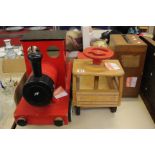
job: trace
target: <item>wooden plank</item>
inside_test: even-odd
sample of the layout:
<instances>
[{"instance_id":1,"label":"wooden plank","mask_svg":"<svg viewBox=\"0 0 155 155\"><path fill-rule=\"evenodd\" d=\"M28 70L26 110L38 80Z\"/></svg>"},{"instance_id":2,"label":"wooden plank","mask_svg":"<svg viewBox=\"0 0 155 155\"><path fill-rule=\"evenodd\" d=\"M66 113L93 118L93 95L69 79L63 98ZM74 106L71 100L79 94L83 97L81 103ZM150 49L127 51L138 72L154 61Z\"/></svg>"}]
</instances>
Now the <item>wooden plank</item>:
<instances>
[{"instance_id":1,"label":"wooden plank","mask_svg":"<svg viewBox=\"0 0 155 155\"><path fill-rule=\"evenodd\" d=\"M115 91L117 89L115 79L114 81L113 77L108 77L100 76L99 78L98 89L101 90L108 90L106 91L114 89Z\"/></svg>"},{"instance_id":2,"label":"wooden plank","mask_svg":"<svg viewBox=\"0 0 155 155\"><path fill-rule=\"evenodd\" d=\"M73 104L76 104L76 96L77 86L76 82L77 84L76 80L76 76L74 74L72 80L73 81L72 90L72 95L73 99L72 100Z\"/></svg>"},{"instance_id":3,"label":"wooden plank","mask_svg":"<svg viewBox=\"0 0 155 155\"><path fill-rule=\"evenodd\" d=\"M118 100L119 103L118 104L122 103L121 102L121 100L123 92L123 85L124 77L122 76L120 77L119 78L119 102Z\"/></svg>"},{"instance_id":4,"label":"wooden plank","mask_svg":"<svg viewBox=\"0 0 155 155\"><path fill-rule=\"evenodd\" d=\"M78 102L77 106L84 108L88 108L89 106L89 108L102 107L114 107L119 106L118 103L119 102L90 102L92 103L88 102Z\"/></svg>"},{"instance_id":5,"label":"wooden plank","mask_svg":"<svg viewBox=\"0 0 155 155\"><path fill-rule=\"evenodd\" d=\"M80 76L79 79L80 79L78 85L79 85L79 89L81 90L86 89L90 90L94 89L94 76Z\"/></svg>"},{"instance_id":6,"label":"wooden plank","mask_svg":"<svg viewBox=\"0 0 155 155\"><path fill-rule=\"evenodd\" d=\"M92 64L92 60L88 59L75 59L73 65L73 73L74 75L83 76L81 75L85 76L87 75L94 76L92 75L97 76L120 76L124 75L124 72L121 65L118 60L106 60L102 61L102 64L98 65L94 65ZM118 65L120 69L118 70L110 70L105 67L104 63L106 63L107 62L114 63Z\"/></svg>"},{"instance_id":7,"label":"wooden plank","mask_svg":"<svg viewBox=\"0 0 155 155\"><path fill-rule=\"evenodd\" d=\"M119 99L119 95L118 94L116 95L111 95L113 94L109 95L105 95L107 94L102 95L90 94L91 95L81 94L77 93L77 102L83 101L88 102L90 102L90 104L94 102L101 102L102 105L104 101L105 102L117 102Z\"/></svg>"}]
</instances>

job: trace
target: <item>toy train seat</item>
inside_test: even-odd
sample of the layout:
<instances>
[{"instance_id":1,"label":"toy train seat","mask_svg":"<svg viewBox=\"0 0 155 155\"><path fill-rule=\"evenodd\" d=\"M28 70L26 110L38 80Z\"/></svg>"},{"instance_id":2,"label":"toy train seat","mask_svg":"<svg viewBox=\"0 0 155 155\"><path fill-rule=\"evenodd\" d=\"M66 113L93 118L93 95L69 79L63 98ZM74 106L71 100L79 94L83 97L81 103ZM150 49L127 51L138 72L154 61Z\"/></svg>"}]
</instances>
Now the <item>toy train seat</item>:
<instances>
[{"instance_id":1,"label":"toy train seat","mask_svg":"<svg viewBox=\"0 0 155 155\"><path fill-rule=\"evenodd\" d=\"M71 111L70 90L70 86L72 66L72 62L67 62L66 57L65 41L66 33L65 31L32 31L32 32L25 34L21 40L23 48L24 55L26 67L26 81L23 86L22 91L22 96L17 105L14 115L15 120L16 124L21 125L19 126L24 126L28 124L39 125L45 125L54 124L57 126L66 125L71 119ZM59 98L55 98L53 94L55 90L61 87L65 91L67 95ZM49 47L56 47L59 51L57 58L56 56L51 57L48 55L48 51Z\"/></svg>"}]
</instances>

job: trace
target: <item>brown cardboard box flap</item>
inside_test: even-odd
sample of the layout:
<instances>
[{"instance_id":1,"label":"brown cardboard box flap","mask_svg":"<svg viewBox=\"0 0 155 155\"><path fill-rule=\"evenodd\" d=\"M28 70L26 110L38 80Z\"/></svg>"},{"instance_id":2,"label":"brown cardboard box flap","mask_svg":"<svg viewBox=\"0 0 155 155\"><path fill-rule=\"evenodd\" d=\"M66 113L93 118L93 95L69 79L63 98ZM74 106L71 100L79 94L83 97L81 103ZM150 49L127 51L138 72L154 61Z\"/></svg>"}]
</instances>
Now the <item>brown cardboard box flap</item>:
<instances>
[{"instance_id":1,"label":"brown cardboard box flap","mask_svg":"<svg viewBox=\"0 0 155 155\"><path fill-rule=\"evenodd\" d=\"M113 34L109 36L111 37L109 38L113 39L114 42L115 40L115 44L117 45L124 46L122 45L127 46L146 46L146 43L145 45L144 41L141 40L138 35L126 34L128 35Z\"/></svg>"},{"instance_id":2,"label":"brown cardboard box flap","mask_svg":"<svg viewBox=\"0 0 155 155\"><path fill-rule=\"evenodd\" d=\"M147 49L147 45L143 40L142 41L138 35L129 34L123 35L125 34L114 34L110 36L110 48L115 52L114 57L115 59L119 59L120 62L125 72L124 85L123 92L123 96L126 97L136 97L138 96L141 79L142 78L140 78L143 72L144 63L145 61L145 57ZM126 87L126 81L128 82L129 86L131 81L131 85L135 87ZM136 85L132 85L135 81L136 81Z\"/></svg>"},{"instance_id":3,"label":"brown cardboard box flap","mask_svg":"<svg viewBox=\"0 0 155 155\"><path fill-rule=\"evenodd\" d=\"M14 59L6 59L8 58L4 59L3 58L2 65L2 72L5 73L24 73L26 69L25 66L24 58L22 57L18 57Z\"/></svg>"}]
</instances>

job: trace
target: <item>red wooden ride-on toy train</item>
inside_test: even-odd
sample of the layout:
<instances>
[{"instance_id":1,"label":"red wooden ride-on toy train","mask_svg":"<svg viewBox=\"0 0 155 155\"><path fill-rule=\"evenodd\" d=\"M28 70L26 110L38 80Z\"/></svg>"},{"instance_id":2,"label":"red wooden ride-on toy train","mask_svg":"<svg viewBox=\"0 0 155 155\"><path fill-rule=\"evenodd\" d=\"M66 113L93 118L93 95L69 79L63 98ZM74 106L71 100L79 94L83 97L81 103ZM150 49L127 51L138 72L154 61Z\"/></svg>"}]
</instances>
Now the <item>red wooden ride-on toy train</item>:
<instances>
[{"instance_id":1,"label":"red wooden ride-on toy train","mask_svg":"<svg viewBox=\"0 0 155 155\"><path fill-rule=\"evenodd\" d=\"M24 126L28 124L39 125L45 125L54 124L57 126L66 125L71 119L71 110L70 91L72 64L71 62L67 62L66 58L65 39L65 31L53 31L55 32L47 31L35 31L37 32L32 32L25 34L21 40L23 48L26 67L26 75L27 79L23 87L22 92L22 96L16 108L14 115L16 124L21 125L19 126ZM65 91L66 91L68 95L57 99L53 96L54 91L61 86ZM49 57L47 50L51 46L56 46L59 50L59 57ZM33 47L35 46L38 48L40 52L37 51L29 53L28 51L29 47Z\"/></svg>"}]
</instances>

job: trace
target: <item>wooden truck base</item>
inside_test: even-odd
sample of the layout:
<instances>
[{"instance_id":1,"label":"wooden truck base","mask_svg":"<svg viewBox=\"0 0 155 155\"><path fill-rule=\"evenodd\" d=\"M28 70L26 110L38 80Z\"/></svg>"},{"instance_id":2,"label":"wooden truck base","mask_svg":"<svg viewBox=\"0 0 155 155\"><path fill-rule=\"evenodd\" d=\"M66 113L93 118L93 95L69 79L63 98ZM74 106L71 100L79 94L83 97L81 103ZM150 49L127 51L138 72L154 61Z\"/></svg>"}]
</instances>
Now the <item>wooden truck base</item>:
<instances>
[{"instance_id":1,"label":"wooden truck base","mask_svg":"<svg viewBox=\"0 0 155 155\"><path fill-rule=\"evenodd\" d=\"M100 65L96 65L92 64L92 60L90 59L75 59L73 65L73 87L72 91L73 97L73 105L75 106L76 114L80 116L80 108L84 108L103 107L109 107L111 110L111 112L116 112L117 108L120 104L122 95L123 83L123 78L124 72L118 60L103 60L101 64ZM116 70L110 70L106 68L105 63L113 63L115 64L120 68Z\"/></svg>"}]
</instances>

